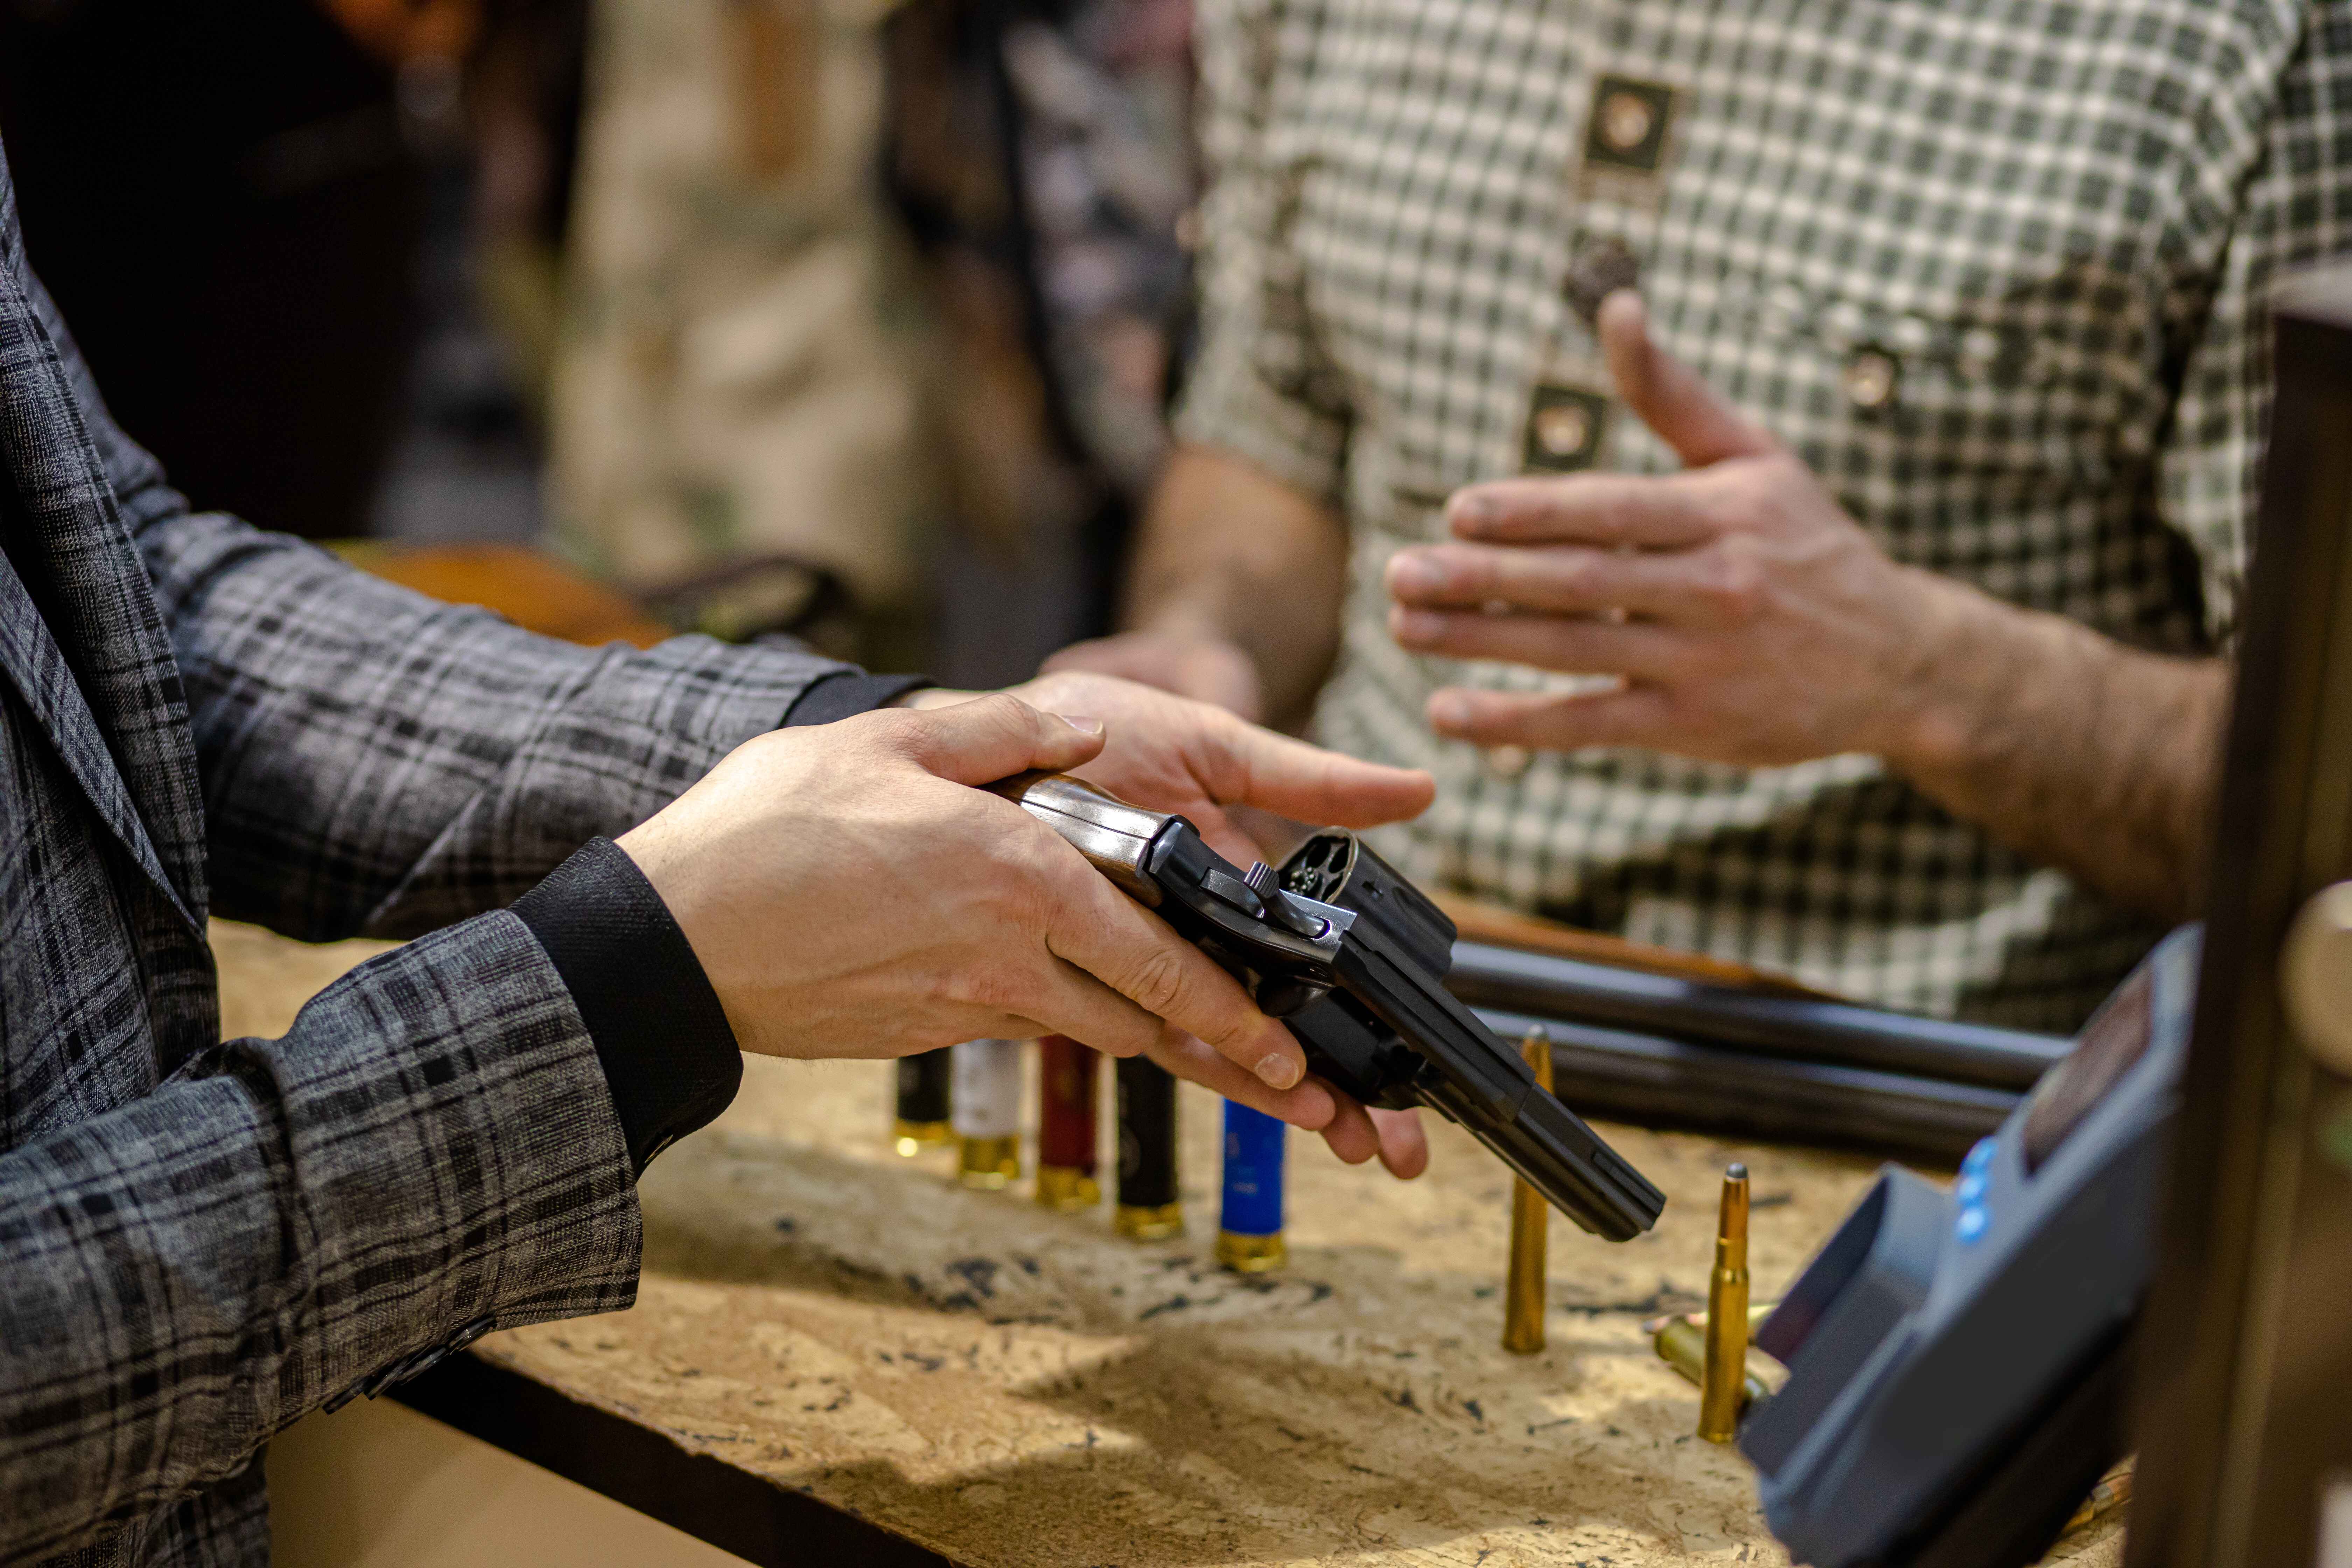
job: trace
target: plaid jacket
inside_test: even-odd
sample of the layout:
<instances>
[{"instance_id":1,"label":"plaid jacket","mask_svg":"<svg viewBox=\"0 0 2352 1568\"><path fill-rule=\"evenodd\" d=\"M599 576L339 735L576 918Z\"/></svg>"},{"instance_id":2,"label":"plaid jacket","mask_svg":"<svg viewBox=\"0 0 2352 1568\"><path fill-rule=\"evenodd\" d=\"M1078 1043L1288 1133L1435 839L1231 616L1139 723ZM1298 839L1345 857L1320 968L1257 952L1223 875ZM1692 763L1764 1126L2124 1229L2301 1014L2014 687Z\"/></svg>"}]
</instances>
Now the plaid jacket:
<instances>
[{"instance_id":1,"label":"plaid jacket","mask_svg":"<svg viewBox=\"0 0 2352 1568\"><path fill-rule=\"evenodd\" d=\"M1344 511L1354 547L1340 662L1318 713L1318 737L1342 750L1436 773L1436 808L1382 840L1407 872L1650 941L1767 964L1886 1005L2072 1029L2163 931L1951 816L1866 755L1748 770L1617 748L1546 754L1438 741L1423 713L1439 684L1546 690L1575 679L1516 666L1410 656L1387 635L1382 571L1396 548L1442 535L1444 498L1460 484L1522 470L1671 470L1674 456L1621 406L1569 292L1632 259L1663 342L1794 448L1894 557L2159 651L2210 654L2231 631L2269 395L2266 294L2280 270L2352 249L2352 6L2340 0L1202 0L1201 38L1217 181L1206 205L1208 327L1181 427Z\"/></svg>"},{"instance_id":2,"label":"plaid jacket","mask_svg":"<svg viewBox=\"0 0 2352 1568\"><path fill-rule=\"evenodd\" d=\"M628 1306L634 1296L640 1229L630 1164L593 1047L553 966L520 921L499 910L591 836L617 833L657 809L739 742L774 725L812 679L845 668L809 656L682 637L647 652L563 647L366 578L315 550L220 515L195 514L109 418L26 261L7 176L0 170L0 1561L221 1563L268 1559L260 1445L302 1414L410 1373L490 1329ZM323 992L282 1040L219 1040L207 909L317 941L360 933L422 937Z\"/></svg>"}]
</instances>

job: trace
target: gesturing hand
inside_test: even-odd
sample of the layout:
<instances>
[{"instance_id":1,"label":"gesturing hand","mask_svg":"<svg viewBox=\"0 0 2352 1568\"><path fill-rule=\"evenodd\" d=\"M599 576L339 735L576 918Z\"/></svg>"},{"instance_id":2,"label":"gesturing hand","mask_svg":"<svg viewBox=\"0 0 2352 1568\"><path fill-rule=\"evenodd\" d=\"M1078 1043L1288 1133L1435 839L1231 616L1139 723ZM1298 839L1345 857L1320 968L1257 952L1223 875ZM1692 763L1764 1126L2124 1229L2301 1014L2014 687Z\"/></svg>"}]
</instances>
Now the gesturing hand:
<instances>
[{"instance_id":1,"label":"gesturing hand","mask_svg":"<svg viewBox=\"0 0 2352 1568\"><path fill-rule=\"evenodd\" d=\"M1412 650L1622 678L1616 689L1566 695L1444 689L1431 696L1427 717L1439 732L1464 740L1553 749L1628 744L1743 765L1777 765L1850 751L1898 753L1930 679L1937 629L1969 611L1958 584L1893 561L1834 503L1802 463L1651 341L1642 300L1623 290L1605 300L1598 321L1601 344L1624 402L1690 466L1664 478L1594 473L1475 484L1451 497L1447 516L1457 541L1399 552L1388 567L1391 635Z\"/></svg>"}]
</instances>

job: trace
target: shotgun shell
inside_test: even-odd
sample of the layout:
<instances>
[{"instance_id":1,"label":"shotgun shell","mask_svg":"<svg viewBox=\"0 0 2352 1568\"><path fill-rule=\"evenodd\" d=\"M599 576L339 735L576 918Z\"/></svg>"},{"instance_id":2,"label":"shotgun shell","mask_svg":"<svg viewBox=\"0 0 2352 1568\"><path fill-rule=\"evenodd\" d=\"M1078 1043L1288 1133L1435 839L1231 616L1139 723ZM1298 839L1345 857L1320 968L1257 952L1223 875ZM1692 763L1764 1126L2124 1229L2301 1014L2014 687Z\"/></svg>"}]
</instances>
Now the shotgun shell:
<instances>
[{"instance_id":1,"label":"shotgun shell","mask_svg":"<svg viewBox=\"0 0 2352 1568\"><path fill-rule=\"evenodd\" d=\"M926 1148L947 1143L953 1136L950 1115L951 1048L941 1048L901 1058L896 1064L896 1100L893 1135L896 1150L901 1156L912 1157Z\"/></svg>"},{"instance_id":2,"label":"shotgun shell","mask_svg":"<svg viewBox=\"0 0 2352 1568\"><path fill-rule=\"evenodd\" d=\"M1140 1056L1118 1060L1116 1070L1118 1152L1118 1173L1115 1229L1132 1239L1150 1241L1181 1236L1184 1226L1177 1168L1177 1110L1175 1079L1164 1068Z\"/></svg>"},{"instance_id":3,"label":"shotgun shell","mask_svg":"<svg viewBox=\"0 0 2352 1568\"><path fill-rule=\"evenodd\" d=\"M952 1047L952 1126L961 1142L960 1177L965 1185L984 1190L1003 1190L1020 1174L1020 1137L1021 1041L1009 1039L979 1039Z\"/></svg>"},{"instance_id":4,"label":"shotgun shell","mask_svg":"<svg viewBox=\"0 0 2352 1568\"><path fill-rule=\"evenodd\" d=\"M1279 1268L1287 1258L1283 1233L1286 1127L1280 1120L1228 1100L1223 1106L1223 1139L1220 1230L1216 1251L1219 1263L1241 1273L1258 1273Z\"/></svg>"},{"instance_id":5,"label":"shotgun shell","mask_svg":"<svg viewBox=\"0 0 2352 1568\"><path fill-rule=\"evenodd\" d=\"M1039 1042L1039 1163L1034 1199L1039 1205L1065 1212L1089 1209L1100 1203L1101 1191L1097 1173L1096 1137L1098 1053L1066 1036L1043 1036Z\"/></svg>"}]
</instances>

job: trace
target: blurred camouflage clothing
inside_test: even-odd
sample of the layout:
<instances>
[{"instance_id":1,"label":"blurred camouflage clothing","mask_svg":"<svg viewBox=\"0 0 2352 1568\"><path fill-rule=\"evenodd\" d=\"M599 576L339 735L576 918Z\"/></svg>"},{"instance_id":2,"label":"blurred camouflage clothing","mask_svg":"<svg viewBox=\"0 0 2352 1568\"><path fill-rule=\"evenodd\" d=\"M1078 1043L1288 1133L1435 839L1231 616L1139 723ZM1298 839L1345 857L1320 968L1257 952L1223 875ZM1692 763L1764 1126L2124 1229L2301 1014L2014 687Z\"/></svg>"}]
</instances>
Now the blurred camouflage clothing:
<instances>
[{"instance_id":1,"label":"blurred camouflage clothing","mask_svg":"<svg viewBox=\"0 0 2352 1568\"><path fill-rule=\"evenodd\" d=\"M889 26L889 181L920 253L942 326L939 411L954 524L942 541L936 667L981 681L1021 676L1056 646L1105 630L1125 535L1168 450L1167 404L1191 339L1190 215L1197 195L1190 0L1024 0L986 7L958 0L908 0Z\"/></svg>"},{"instance_id":2,"label":"blurred camouflage clothing","mask_svg":"<svg viewBox=\"0 0 2352 1568\"><path fill-rule=\"evenodd\" d=\"M1192 89L1189 0L1087 0L1057 25L1028 18L1007 29L1002 51L1019 121L1021 179L1045 317L1046 352L1084 450L1123 497L1139 501L1150 486L1168 448L1167 404L1173 364L1189 323L1191 277L1183 242L1198 186L1190 112Z\"/></svg>"},{"instance_id":3,"label":"blurred camouflage clothing","mask_svg":"<svg viewBox=\"0 0 2352 1568\"><path fill-rule=\"evenodd\" d=\"M565 310L551 390L551 542L588 567L640 592L658 592L730 566L785 557L835 573L865 607L901 605L912 594L914 541L935 508L919 397L919 313L872 178L882 100L877 31L887 0L597 0L590 47L588 102L568 262ZM755 632L774 622L756 605L717 631Z\"/></svg>"}]
</instances>

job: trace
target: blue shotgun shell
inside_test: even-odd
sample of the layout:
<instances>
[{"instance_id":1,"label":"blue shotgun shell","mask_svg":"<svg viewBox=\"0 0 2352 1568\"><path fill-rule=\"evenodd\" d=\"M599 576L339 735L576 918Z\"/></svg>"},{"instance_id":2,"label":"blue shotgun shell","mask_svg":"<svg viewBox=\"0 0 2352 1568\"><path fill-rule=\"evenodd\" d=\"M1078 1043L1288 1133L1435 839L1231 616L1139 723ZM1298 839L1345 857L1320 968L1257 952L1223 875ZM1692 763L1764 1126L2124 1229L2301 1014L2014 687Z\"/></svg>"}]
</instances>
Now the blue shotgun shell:
<instances>
[{"instance_id":1,"label":"blue shotgun shell","mask_svg":"<svg viewBox=\"0 0 2352 1568\"><path fill-rule=\"evenodd\" d=\"M1268 1237L1282 1233L1284 1215L1284 1162L1286 1125L1279 1120L1228 1100L1224 1104L1223 1183L1220 1230L1227 1235Z\"/></svg>"}]
</instances>

